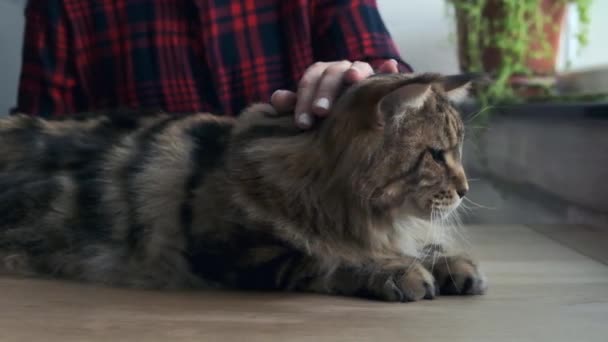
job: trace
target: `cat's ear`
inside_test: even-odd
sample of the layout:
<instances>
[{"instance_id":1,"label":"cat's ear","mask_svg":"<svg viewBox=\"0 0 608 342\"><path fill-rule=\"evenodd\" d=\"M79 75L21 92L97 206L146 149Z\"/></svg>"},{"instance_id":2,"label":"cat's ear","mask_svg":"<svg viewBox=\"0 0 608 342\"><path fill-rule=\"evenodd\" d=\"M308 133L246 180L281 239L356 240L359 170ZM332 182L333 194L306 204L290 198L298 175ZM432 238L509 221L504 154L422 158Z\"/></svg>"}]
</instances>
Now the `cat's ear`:
<instances>
[{"instance_id":1,"label":"cat's ear","mask_svg":"<svg viewBox=\"0 0 608 342\"><path fill-rule=\"evenodd\" d=\"M397 88L390 92L381 99L378 105L379 113L379 118L383 120L392 115L405 115L410 110L416 110L422 107L431 93L431 84L427 83L410 83Z\"/></svg>"},{"instance_id":2,"label":"cat's ear","mask_svg":"<svg viewBox=\"0 0 608 342\"><path fill-rule=\"evenodd\" d=\"M358 116L359 120L355 120L362 127L376 129L381 129L385 126L387 118L400 113L406 113L408 108L420 108L424 103L430 93L431 88L431 84L425 83L411 83L410 79L405 79L398 82L386 82L370 85L365 92L358 93L356 97L352 99L350 105L352 111L360 113Z\"/></svg>"},{"instance_id":3,"label":"cat's ear","mask_svg":"<svg viewBox=\"0 0 608 342\"><path fill-rule=\"evenodd\" d=\"M462 74L452 75L442 77L440 83L446 94L451 101L457 103L462 102L469 94L471 88L474 83L479 83L483 81L488 81L487 75L480 73L466 73Z\"/></svg>"}]
</instances>

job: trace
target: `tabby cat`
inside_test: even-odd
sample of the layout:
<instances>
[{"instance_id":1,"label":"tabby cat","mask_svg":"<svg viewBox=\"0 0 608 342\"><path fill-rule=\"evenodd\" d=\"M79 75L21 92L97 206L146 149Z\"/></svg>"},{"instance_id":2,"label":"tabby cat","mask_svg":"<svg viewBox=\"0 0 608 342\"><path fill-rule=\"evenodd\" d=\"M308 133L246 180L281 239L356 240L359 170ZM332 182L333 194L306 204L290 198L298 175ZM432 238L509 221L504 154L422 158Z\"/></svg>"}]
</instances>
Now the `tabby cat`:
<instances>
[{"instance_id":1,"label":"tabby cat","mask_svg":"<svg viewBox=\"0 0 608 342\"><path fill-rule=\"evenodd\" d=\"M482 294L487 286L475 262L465 255L445 252L446 246L424 238L431 218L448 216L459 204L469 187L460 161L464 125L451 102L462 96L471 79L466 76L421 75L377 75L348 88L336 103L330 115L311 130L301 131L294 125L292 113L279 113L269 104L255 104L244 111L237 119L203 114L178 115L117 113L88 115L51 120L18 115L0 120L0 256L2 271L24 275L49 276L120 286L151 288L213 287L262 290L291 290L373 298L388 301L411 301L434 298L438 294Z\"/></svg>"}]
</instances>

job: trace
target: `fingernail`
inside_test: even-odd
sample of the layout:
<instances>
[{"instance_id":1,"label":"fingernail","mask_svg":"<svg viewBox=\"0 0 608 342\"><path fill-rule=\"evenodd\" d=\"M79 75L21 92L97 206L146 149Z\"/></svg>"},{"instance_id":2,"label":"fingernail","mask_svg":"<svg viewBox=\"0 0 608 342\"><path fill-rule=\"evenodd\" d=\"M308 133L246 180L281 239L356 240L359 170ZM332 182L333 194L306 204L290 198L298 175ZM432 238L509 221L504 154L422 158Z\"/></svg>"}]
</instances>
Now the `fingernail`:
<instances>
[{"instance_id":1,"label":"fingernail","mask_svg":"<svg viewBox=\"0 0 608 342\"><path fill-rule=\"evenodd\" d=\"M314 104L315 107L320 108L326 110L328 110L330 106L330 103L328 98L323 97L316 100Z\"/></svg>"},{"instance_id":2,"label":"fingernail","mask_svg":"<svg viewBox=\"0 0 608 342\"><path fill-rule=\"evenodd\" d=\"M286 90L279 89L279 90L274 91L272 95L271 94L271 99L275 97L275 96L279 96L287 92L286 91Z\"/></svg>"},{"instance_id":3,"label":"fingernail","mask_svg":"<svg viewBox=\"0 0 608 342\"><path fill-rule=\"evenodd\" d=\"M306 128L310 127L312 124L312 117L307 113L303 113L299 115L297 119L298 124Z\"/></svg>"}]
</instances>

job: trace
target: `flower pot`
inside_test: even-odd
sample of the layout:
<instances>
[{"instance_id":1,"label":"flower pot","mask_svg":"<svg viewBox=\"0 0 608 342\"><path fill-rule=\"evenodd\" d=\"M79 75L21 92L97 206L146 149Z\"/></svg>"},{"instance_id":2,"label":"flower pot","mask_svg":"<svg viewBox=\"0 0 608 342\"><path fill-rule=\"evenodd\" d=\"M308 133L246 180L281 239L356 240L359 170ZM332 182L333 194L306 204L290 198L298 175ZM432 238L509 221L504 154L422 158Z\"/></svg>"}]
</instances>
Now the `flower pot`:
<instances>
[{"instance_id":1,"label":"flower pot","mask_svg":"<svg viewBox=\"0 0 608 342\"><path fill-rule=\"evenodd\" d=\"M525 66L535 75L551 75L555 73L557 57L559 50L560 37L566 10L566 3L562 0L540 0L539 5L543 14L552 18L541 28L544 33L543 41L548 45L543 45L540 40L533 40L528 47L529 54L526 58ZM467 40L469 36L469 20L462 11L456 8L458 39L458 48L460 67L462 71L471 71L471 56L467 46ZM481 63L485 72L493 72L499 68L503 60L503 56L499 48L490 44L480 51ZM502 0L488 0L482 11L482 16L492 23L501 23L505 9ZM499 25L489 27L487 33L491 35L500 32L504 33L504 28ZM488 37L481 37L477 46L482 46L481 40ZM469 1L467 0L452 0L456 1Z\"/></svg>"}]
</instances>

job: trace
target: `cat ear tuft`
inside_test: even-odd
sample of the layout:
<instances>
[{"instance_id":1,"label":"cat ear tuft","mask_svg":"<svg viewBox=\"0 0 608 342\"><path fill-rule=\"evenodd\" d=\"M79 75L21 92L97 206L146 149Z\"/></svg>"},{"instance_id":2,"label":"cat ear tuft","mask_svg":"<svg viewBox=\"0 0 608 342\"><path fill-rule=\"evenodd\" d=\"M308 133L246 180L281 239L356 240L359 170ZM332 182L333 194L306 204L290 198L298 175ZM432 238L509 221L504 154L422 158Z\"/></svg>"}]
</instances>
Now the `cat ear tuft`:
<instances>
[{"instance_id":1,"label":"cat ear tuft","mask_svg":"<svg viewBox=\"0 0 608 342\"><path fill-rule=\"evenodd\" d=\"M450 100L457 103L462 102L469 94L470 89L474 83L486 82L490 80L489 79L486 74L480 73L466 73L462 74L452 75L442 77L440 83L447 95Z\"/></svg>"},{"instance_id":2,"label":"cat ear tuft","mask_svg":"<svg viewBox=\"0 0 608 342\"><path fill-rule=\"evenodd\" d=\"M379 104L380 112L386 115L395 112L402 112L405 108L414 109L418 109L422 107L428 98L428 97L431 92L431 84L425 83L411 83L400 87L390 92L390 93L383 97Z\"/></svg>"},{"instance_id":3,"label":"cat ear tuft","mask_svg":"<svg viewBox=\"0 0 608 342\"><path fill-rule=\"evenodd\" d=\"M372 84L367 88L365 92L361 92L357 98L353 99L351 105L353 111L361 113L359 122L366 128L383 129L388 118L397 115L405 114L408 108L413 109L417 109L423 106L431 93L432 85L429 83L414 83L409 79L401 79L396 82L380 82L376 84ZM373 113L369 113L370 106L373 106Z\"/></svg>"}]
</instances>

